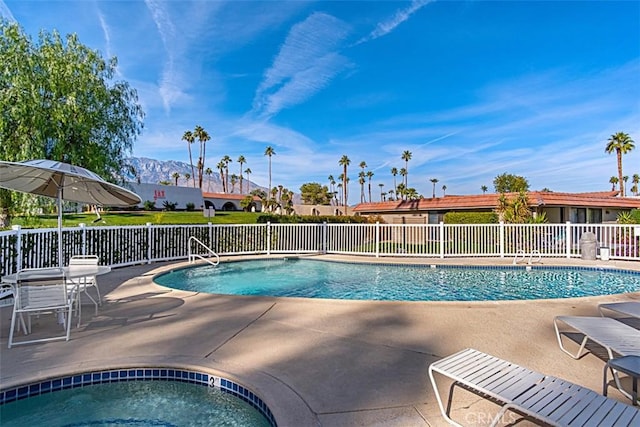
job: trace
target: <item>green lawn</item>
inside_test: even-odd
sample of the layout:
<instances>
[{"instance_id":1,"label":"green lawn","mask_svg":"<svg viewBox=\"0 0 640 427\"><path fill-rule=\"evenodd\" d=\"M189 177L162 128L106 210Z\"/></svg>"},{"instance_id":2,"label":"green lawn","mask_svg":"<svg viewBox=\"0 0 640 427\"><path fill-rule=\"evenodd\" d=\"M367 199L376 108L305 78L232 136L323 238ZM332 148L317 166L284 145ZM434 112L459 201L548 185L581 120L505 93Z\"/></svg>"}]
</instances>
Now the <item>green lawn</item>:
<instances>
[{"instance_id":1,"label":"green lawn","mask_svg":"<svg viewBox=\"0 0 640 427\"><path fill-rule=\"evenodd\" d=\"M73 227L83 222L88 226L112 226L143 225L147 223L168 225L175 224L206 224L210 220L201 211L187 212L177 212L173 211L161 212L133 211L129 212L106 212L101 215L102 219L94 223L97 218L96 214L63 214L63 227ZM209 218L213 224L255 224L260 213L242 212L226 212L217 211L214 217ZM57 215L42 215L33 217L12 217L12 225L20 225L25 228L57 228Z\"/></svg>"}]
</instances>

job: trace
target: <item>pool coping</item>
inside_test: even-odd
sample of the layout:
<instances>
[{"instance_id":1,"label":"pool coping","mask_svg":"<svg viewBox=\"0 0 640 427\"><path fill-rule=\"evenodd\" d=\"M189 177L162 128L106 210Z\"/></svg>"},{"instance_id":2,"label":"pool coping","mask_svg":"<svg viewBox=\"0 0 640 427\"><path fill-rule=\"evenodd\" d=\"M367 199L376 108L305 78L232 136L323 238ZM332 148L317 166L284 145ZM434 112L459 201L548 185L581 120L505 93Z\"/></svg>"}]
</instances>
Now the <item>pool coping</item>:
<instances>
[{"instance_id":1,"label":"pool coping","mask_svg":"<svg viewBox=\"0 0 640 427\"><path fill-rule=\"evenodd\" d=\"M574 362L560 354L548 324L556 314L593 314L599 301L640 300L640 292L602 297L496 302L412 302L308 300L291 298L214 296L166 289L151 282L152 275L189 263L173 262L116 269L99 281L107 302L96 318L90 310L83 310L83 327L72 330L71 340L7 348L9 308L0 308L0 382L3 388L36 380L86 371L132 366L171 366L185 369L214 371L251 389L268 405L279 425L369 425L382 422L386 425L444 425L426 380L426 368L429 363L464 346L472 346L529 367L565 378L597 390L601 387L602 361L593 355ZM196 324L202 317L192 316L194 308L212 310L203 325ZM640 266L608 261L607 266L640 271ZM532 314L522 318L523 330L512 317L523 311L524 306ZM479 405L474 399L453 408L455 412ZM433 263L433 259L402 259L403 263ZM363 258L330 255L326 259L359 260ZM175 305L155 309L160 300L169 300ZM569 266L602 265L571 260ZM500 264L500 260L471 260L476 263ZM389 262L390 258L376 259L366 257L367 262ZM530 325L536 325L533 340L529 339ZM443 264L461 263L468 260L457 258ZM544 260L552 265L561 265L561 260ZM223 257L234 260L265 257ZM185 327L200 331L189 335ZM164 324L162 315L173 316ZM446 330L456 331L455 335L447 335ZM512 260L502 260L507 266ZM236 311L222 311L231 307Z\"/></svg>"}]
</instances>

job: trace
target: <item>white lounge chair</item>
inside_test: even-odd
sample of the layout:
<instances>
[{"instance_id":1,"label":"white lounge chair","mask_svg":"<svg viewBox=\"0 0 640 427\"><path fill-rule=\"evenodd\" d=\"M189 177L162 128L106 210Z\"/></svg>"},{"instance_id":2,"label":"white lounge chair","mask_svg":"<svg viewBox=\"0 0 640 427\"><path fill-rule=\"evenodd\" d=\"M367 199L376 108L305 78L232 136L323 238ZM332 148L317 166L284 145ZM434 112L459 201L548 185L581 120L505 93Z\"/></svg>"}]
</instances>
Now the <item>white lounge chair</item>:
<instances>
[{"instance_id":1,"label":"white lounge chair","mask_svg":"<svg viewBox=\"0 0 640 427\"><path fill-rule=\"evenodd\" d=\"M510 411L531 419L554 426L629 426L640 425L640 409L601 395L594 391L558 378L539 373L473 349L466 349L429 365L429 374L435 395L443 417L452 425L463 426L449 416L453 395L454 387L458 386L498 404L501 408L493 420L492 426L502 421L505 414ZM454 381L450 387L447 407L445 408L437 386L434 374L439 374Z\"/></svg>"},{"instance_id":2,"label":"white lounge chair","mask_svg":"<svg viewBox=\"0 0 640 427\"><path fill-rule=\"evenodd\" d=\"M14 296L14 305L8 343L8 348L17 345L64 339L69 341L71 320L75 296L74 292L69 292L65 282L63 269L57 268L46 268L44 269L25 269L17 274ZM15 341L14 336L16 321L19 321L25 334L31 334L31 316L40 314L53 313L62 323L64 327L64 335L20 341ZM24 315L28 317L25 325Z\"/></svg>"},{"instance_id":3,"label":"white lounge chair","mask_svg":"<svg viewBox=\"0 0 640 427\"><path fill-rule=\"evenodd\" d=\"M633 317L640 319L640 301L626 301L628 302L605 303L599 304L598 309L601 315L604 317L607 311L611 311L620 314Z\"/></svg>"},{"instance_id":4,"label":"white lounge chair","mask_svg":"<svg viewBox=\"0 0 640 427\"><path fill-rule=\"evenodd\" d=\"M634 328L614 319L606 317L566 316L558 316L554 318L554 326L558 343L562 351L574 358L578 359L583 356L586 345L589 340L593 341L606 349L609 359L615 358L614 353L622 356L631 355L640 355L640 330ZM578 351L574 354L564 347L562 339L562 335L559 326L562 323L584 335Z\"/></svg>"},{"instance_id":5,"label":"white lounge chair","mask_svg":"<svg viewBox=\"0 0 640 427\"><path fill-rule=\"evenodd\" d=\"M608 360L614 359L616 355L623 356L635 355L640 356L640 330L634 328L612 318L604 317L569 316L557 316L554 320L554 326L558 343L561 350L575 359L578 359L585 354L584 350L588 341L592 341L603 347L607 351ZM561 332L559 326L562 323L584 335L581 342L578 350L575 354L566 349L563 344L562 335L568 331ZM622 394L631 399L632 395L623 388L617 371L612 370L615 385Z\"/></svg>"}]
</instances>

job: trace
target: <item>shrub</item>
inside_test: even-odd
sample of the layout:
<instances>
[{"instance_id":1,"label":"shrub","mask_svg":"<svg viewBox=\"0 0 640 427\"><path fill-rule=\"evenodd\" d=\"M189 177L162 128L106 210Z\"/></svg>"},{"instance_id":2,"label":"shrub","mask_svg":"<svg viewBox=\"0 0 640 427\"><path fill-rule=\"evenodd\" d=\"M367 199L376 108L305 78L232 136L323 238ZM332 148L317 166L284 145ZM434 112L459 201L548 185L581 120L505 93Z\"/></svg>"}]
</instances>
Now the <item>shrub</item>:
<instances>
[{"instance_id":1,"label":"shrub","mask_svg":"<svg viewBox=\"0 0 640 427\"><path fill-rule=\"evenodd\" d=\"M166 211L175 211L177 205L178 204L174 202L164 201L163 204L163 209Z\"/></svg>"},{"instance_id":2,"label":"shrub","mask_svg":"<svg viewBox=\"0 0 640 427\"><path fill-rule=\"evenodd\" d=\"M494 212L449 212L444 215L444 223L449 224L480 224L497 223L499 222L498 215Z\"/></svg>"},{"instance_id":3,"label":"shrub","mask_svg":"<svg viewBox=\"0 0 640 427\"><path fill-rule=\"evenodd\" d=\"M190 202L186 204L186 210L189 211L194 211L195 209L195 204L191 202Z\"/></svg>"},{"instance_id":4,"label":"shrub","mask_svg":"<svg viewBox=\"0 0 640 427\"><path fill-rule=\"evenodd\" d=\"M155 209L155 201L147 200L143 203L144 210L149 211L151 211Z\"/></svg>"},{"instance_id":5,"label":"shrub","mask_svg":"<svg viewBox=\"0 0 640 427\"><path fill-rule=\"evenodd\" d=\"M617 223L620 224L635 224L639 223L638 220L638 215L634 215L633 211L623 211L617 214ZM638 212L637 210L634 211Z\"/></svg>"},{"instance_id":6,"label":"shrub","mask_svg":"<svg viewBox=\"0 0 640 427\"><path fill-rule=\"evenodd\" d=\"M289 215L262 214L257 219L257 223L265 223L269 222L274 223L325 223L323 222L332 223L368 223L367 218L358 216L311 216Z\"/></svg>"}]
</instances>

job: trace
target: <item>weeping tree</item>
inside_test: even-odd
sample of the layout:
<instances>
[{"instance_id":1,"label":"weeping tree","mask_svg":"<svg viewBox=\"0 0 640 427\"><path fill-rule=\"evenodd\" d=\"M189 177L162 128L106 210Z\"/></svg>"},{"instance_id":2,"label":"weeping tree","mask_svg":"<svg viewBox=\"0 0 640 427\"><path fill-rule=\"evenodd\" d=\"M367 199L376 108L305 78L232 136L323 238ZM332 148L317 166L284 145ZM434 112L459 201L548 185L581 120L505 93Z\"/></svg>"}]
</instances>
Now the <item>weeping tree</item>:
<instances>
[{"instance_id":1,"label":"weeping tree","mask_svg":"<svg viewBox=\"0 0 640 427\"><path fill-rule=\"evenodd\" d=\"M127 161L136 138L142 131L144 114L138 100L137 92L127 82L114 80L117 63L116 57L104 59L99 52L82 44L76 35L68 35L64 38L58 33L41 31L37 41L32 40L17 24L0 19L0 159L18 161L40 158L62 161L90 169L110 182L122 183L123 172L131 172ZM0 227L8 226L11 213L22 197L7 190L0 190Z\"/></svg>"}]
</instances>

